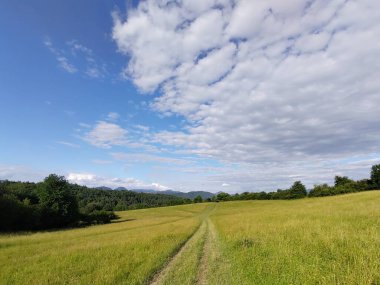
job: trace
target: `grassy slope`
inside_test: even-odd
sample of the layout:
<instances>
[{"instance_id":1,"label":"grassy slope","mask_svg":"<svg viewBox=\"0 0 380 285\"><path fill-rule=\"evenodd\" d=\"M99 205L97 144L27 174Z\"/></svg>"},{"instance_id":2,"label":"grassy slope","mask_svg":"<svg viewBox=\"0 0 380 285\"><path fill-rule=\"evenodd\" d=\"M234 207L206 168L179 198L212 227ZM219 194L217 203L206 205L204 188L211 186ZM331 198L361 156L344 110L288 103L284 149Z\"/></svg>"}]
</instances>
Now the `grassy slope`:
<instances>
[{"instance_id":1,"label":"grassy slope","mask_svg":"<svg viewBox=\"0 0 380 285\"><path fill-rule=\"evenodd\" d=\"M0 284L141 284L160 267L181 244L186 241L191 234L200 224L199 214L208 206L204 204L191 205L121 212L122 221L117 223L80 229L52 232L38 233L27 235L0 236Z\"/></svg>"},{"instance_id":2,"label":"grassy slope","mask_svg":"<svg viewBox=\"0 0 380 285\"><path fill-rule=\"evenodd\" d=\"M136 220L89 228L27 235L0 236L0 284L141 284L152 278L154 272L163 269L157 284L240 284L380 284L380 190L325 198L317 198L294 201L247 201L191 205L132 211L120 213L124 219ZM198 230L171 262L166 263L172 255L192 234L197 228Z\"/></svg>"},{"instance_id":3,"label":"grassy slope","mask_svg":"<svg viewBox=\"0 0 380 285\"><path fill-rule=\"evenodd\" d=\"M219 233L220 246L224 257L221 266L214 266L222 269L213 273L213 275L224 275L223 280L210 283L217 284L380 284L380 191L375 191L324 198L305 199L297 201L258 201L236 202L220 204L212 219ZM229 274L225 274L226 263L228 267Z\"/></svg>"}]
</instances>

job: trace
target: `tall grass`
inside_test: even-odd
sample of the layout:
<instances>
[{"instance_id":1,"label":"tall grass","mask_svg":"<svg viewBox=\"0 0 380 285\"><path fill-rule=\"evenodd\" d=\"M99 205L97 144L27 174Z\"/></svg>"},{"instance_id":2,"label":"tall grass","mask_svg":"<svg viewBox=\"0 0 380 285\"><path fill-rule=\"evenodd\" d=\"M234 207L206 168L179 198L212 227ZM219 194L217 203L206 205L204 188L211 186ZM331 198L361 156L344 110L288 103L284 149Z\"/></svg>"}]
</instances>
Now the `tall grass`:
<instances>
[{"instance_id":1,"label":"tall grass","mask_svg":"<svg viewBox=\"0 0 380 285\"><path fill-rule=\"evenodd\" d=\"M367 192L326 198L306 199L295 201L256 201L220 203L212 218L218 232L220 247L223 255L220 264L224 266L214 266L222 269L212 274L228 276L222 280L212 284L373 284L380 284L380 192ZM225 271L225 264L229 265L227 275Z\"/></svg>"},{"instance_id":2,"label":"tall grass","mask_svg":"<svg viewBox=\"0 0 380 285\"><path fill-rule=\"evenodd\" d=\"M199 225L200 221L199 216L208 205L203 204L131 211L118 213L122 219L116 223L79 229L51 232L0 236L0 284L140 284L146 281L170 256L172 252L190 236Z\"/></svg>"},{"instance_id":3,"label":"tall grass","mask_svg":"<svg viewBox=\"0 0 380 285\"><path fill-rule=\"evenodd\" d=\"M64 231L11 235L0 235L0 284L144 284L151 280L155 273L163 269L163 278L158 279L160 284L192 284L196 282L221 285L268 284L380 284L380 190L332 197L303 199L295 201L243 201L200 204L122 212L118 213L122 218L120 223ZM186 241L188 241L177 256L172 257Z\"/></svg>"}]
</instances>

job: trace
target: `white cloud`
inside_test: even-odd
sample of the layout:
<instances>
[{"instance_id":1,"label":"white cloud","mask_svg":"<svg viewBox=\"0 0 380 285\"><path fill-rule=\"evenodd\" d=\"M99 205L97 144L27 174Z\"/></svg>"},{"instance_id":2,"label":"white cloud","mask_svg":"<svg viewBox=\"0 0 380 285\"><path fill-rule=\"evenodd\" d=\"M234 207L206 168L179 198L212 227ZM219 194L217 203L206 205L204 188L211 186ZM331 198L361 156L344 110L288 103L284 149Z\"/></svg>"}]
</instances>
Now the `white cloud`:
<instances>
[{"instance_id":1,"label":"white cloud","mask_svg":"<svg viewBox=\"0 0 380 285\"><path fill-rule=\"evenodd\" d=\"M144 153L122 153L119 152L115 153L111 153L111 155L114 159L118 160L131 162L138 163L159 163L177 165L187 165L192 163L191 160L187 159L176 158L163 156L155 155Z\"/></svg>"},{"instance_id":2,"label":"white cloud","mask_svg":"<svg viewBox=\"0 0 380 285\"><path fill-rule=\"evenodd\" d=\"M73 64L69 63L68 59L66 57L62 56L58 56L57 59L60 64L61 67L66 71L70 73L76 73L78 70Z\"/></svg>"},{"instance_id":3,"label":"white cloud","mask_svg":"<svg viewBox=\"0 0 380 285\"><path fill-rule=\"evenodd\" d=\"M59 63L59 66L67 72L72 74L83 70L83 73L89 77L94 78L103 78L107 74L106 65L104 64L100 64L98 59L93 51L89 48L80 43L76 40L72 40L67 42L63 48L58 48L54 46L50 38L46 38L43 43L56 58Z\"/></svg>"},{"instance_id":4,"label":"white cloud","mask_svg":"<svg viewBox=\"0 0 380 285\"><path fill-rule=\"evenodd\" d=\"M113 162L109 160L105 160L95 159L91 161L95 164L105 165L103 164L110 164Z\"/></svg>"},{"instance_id":5,"label":"white cloud","mask_svg":"<svg viewBox=\"0 0 380 285\"><path fill-rule=\"evenodd\" d=\"M127 136L126 138L128 132L117 124L111 123L104 121L99 121L93 128L84 135L83 139L93 145L98 147L105 148L109 148L114 145L125 145L128 143Z\"/></svg>"},{"instance_id":6,"label":"white cloud","mask_svg":"<svg viewBox=\"0 0 380 285\"><path fill-rule=\"evenodd\" d=\"M40 171L42 170L36 170L35 168L31 168L21 165L1 165L0 163L0 180L22 181L38 182L43 180L43 178L47 176L49 172Z\"/></svg>"},{"instance_id":7,"label":"white cloud","mask_svg":"<svg viewBox=\"0 0 380 285\"><path fill-rule=\"evenodd\" d=\"M300 0L289 2L276 0L266 1L230 1L209 1L199 5L185 1L170 3L150 0L140 3L136 9L129 11L126 21L114 14L113 37L120 51L128 55L129 59L126 73L140 89L149 92L157 89L160 94L151 106L166 115L175 114L183 116L188 124L179 132L165 131L155 134L155 142L178 147L188 152L228 162L244 163L247 170L261 172L260 165L267 171L280 174L282 168L288 168L291 172L306 173L305 166L321 160L325 162L378 152L378 142L380 138L380 118L377 111L380 101L380 42L380 3L372 0L354 1L335 0L331 1L312 1ZM267 170L265 162L271 163L276 170ZM250 177L252 185L258 177Z\"/></svg>"},{"instance_id":8,"label":"white cloud","mask_svg":"<svg viewBox=\"0 0 380 285\"><path fill-rule=\"evenodd\" d=\"M56 59L59 63L60 67L69 73L76 73L78 70L73 64L69 62L68 58L65 55L64 57L64 52L54 47L52 42L48 37L46 40L45 38L44 44L56 58Z\"/></svg>"},{"instance_id":9,"label":"white cloud","mask_svg":"<svg viewBox=\"0 0 380 285\"><path fill-rule=\"evenodd\" d=\"M76 144L65 141L57 141L58 145L59 144L73 148L79 148L80 146Z\"/></svg>"},{"instance_id":10,"label":"white cloud","mask_svg":"<svg viewBox=\"0 0 380 285\"><path fill-rule=\"evenodd\" d=\"M115 120L119 119L120 115L118 113L114 112L110 112L107 116L107 119L111 121L117 121Z\"/></svg>"},{"instance_id":11,"label":"white cloud","mask_svg":"<svg viewBox=\"0 0 380 285\"><path fill-rule=\"evenodd\" d=\"M85 185L91 187L97 187L104 186L112 188L123 187L130 189L151 189L159 191L168 190L169 188L156 182L148 183L142 181L134 178L115 178L103 177L90 173L70 173L66 176L69 182L74 183L81 185Z\"/></svg>"}]
</instances>

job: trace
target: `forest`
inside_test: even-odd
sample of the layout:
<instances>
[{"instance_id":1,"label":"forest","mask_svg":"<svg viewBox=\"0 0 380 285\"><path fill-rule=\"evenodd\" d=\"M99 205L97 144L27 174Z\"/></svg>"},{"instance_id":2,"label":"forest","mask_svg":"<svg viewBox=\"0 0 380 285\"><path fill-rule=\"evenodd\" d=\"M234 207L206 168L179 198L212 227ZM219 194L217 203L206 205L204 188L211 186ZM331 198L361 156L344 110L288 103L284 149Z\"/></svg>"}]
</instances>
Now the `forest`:
<instances>
[{"instance_id":1,"label":"forest","mask_svg":"<svg viewBox=\"0 0 380 285\"><path fill-rule=\"evenodd\" d=\"M232 195L224 192L219 192L213 197L205 200L199 195L192 200L170 195L161 194L141 193L125 190L106 190L71 184L62 176L52 174L46 177L44 181L39 183L25 182L0 181L0 231L37 230L68 227L87 226L85 225L108 223L117 217L113 211L120 211L147 208L179 205L193 203L230 201L235 200L289 200L310 197L320 197L380 189L380 164L372 166L369 179L364 179L356 181L345 176L335 176L334 185L323 184L315 185L309 192L301 181L297 181L288 189L279 189L275 192L245 192Z\"/></svg>"},{"instance_id":2,"label":"forest","mask_svg":"<svg viewBox=\"0 0 380 285\"><path fill-rule=\"evenodd\" d=\"M93 224L107 223L117 217L113 211L117 211L146 208L178 205L191 203L191 200L173 196L158 194L138 193L126 190L103 190L90 188L83 186L68 183L63 176L52 174L39 183L25 182L0 181L0 231L33 230L39 230L57 228L83 226Z\"/></svg>"}]
</instances>

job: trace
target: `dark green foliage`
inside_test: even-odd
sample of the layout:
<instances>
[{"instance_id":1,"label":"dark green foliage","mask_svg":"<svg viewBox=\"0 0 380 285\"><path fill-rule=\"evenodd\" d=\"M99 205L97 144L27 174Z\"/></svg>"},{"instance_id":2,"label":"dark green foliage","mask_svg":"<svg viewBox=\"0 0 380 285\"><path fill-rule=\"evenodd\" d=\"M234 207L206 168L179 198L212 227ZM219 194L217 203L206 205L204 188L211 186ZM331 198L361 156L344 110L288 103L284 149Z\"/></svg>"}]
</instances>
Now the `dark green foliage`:
<instances>
[{"instance_id":1,"label":"dark green foliage","mask_svg":"<svg viewBox=\"0 0 380 285\"><path fill-rule=\"evenodd\" d=\"M212 200L217 202L222 201L229 201L233 199L230 194L223 192L219 192L217 195L212 198Z\"/></svg>"},{"instance_id":2,"label":"dark green foliage","mask_svg":"<svg viewBox=\"0 0 380 285\"><path fill-rule=\"evenodd\" d=\"M354 181L350 179L346 176L335 176L335 180L334 178L335 184L334 182L335 187L343 186L350 183L354 182Z\"/></svg>"},{"instance_id":3,"label":"dark green foliage","mask_svg":"<svg viewBox=\"0 0 380 285\"><path fill-rule=\"evenodd\" d=\"M43 182L38 185L37 189L38 189L37 193L39 200L39 204L41 208L41 221L47 228L58 227L64 227L74 223L78 220L79 214L78 204L75 196L72 192L69 184L63 176L59 176L52 174L45 178Z\"/></svg>"},{"instance_id":4,"label":"dark green foliage","mask_svg":"<svg viewBox=\"0 0 380 285\"><path fill-rule=\"evenodd\" d=\"M113 220L118 218L117 217L114 212L110 211L98 210L96 210L86 215L83 215L81 220L85 223L83 224L103 224L110 223L112 219Z\"/></svg>"},{"instance_id":5,"label":"dark green foliage","mask_svg":"<svg viewBox=\"0 0 380 285\"><path fill-rule=\"evenodd\" d=\"M0 231L5 231L26 230L35 229L39 227L40 221L40 209L35 205L29 205L20 201L14 195L8 194L0 195Z\"/></svg>"},{"instance_id":6,"label":"dark green foliage","mask_svg":"<svg viewBox=\"0 0 380 285\"><path fill-rule=\"evenodd\" d=\"M177 205L191 203L193 202L189 199L185 199L173 196L158 194L137 193L125 190L120 191L93 189L83 186L69 184L64 177L51 174L43 182L39 183L20 182L0 181L0 231L31 230L38 230L71 226L107 223L116 218L113 211Z\"/></svg>"},{"instance_id":7,"label":"dark green foliage","mask_svg":"<svg viewBox=\"0 0 380 285\"><path fill-rule=\"evenodd\" d=\"M171 206L191 203L191 200L173 196L161 194L139 193L126 190L103 190L90 188L78 185L71 185L73 191L77 197L79 202L79 208L85 212L91 211L91 209L96 210L115 211L119 211L137 209L154 207Z\"/></svg>"},{"instance_id":8,"label":"dark green foliage","mask_svg":"<svg viewBox=\"0 0 380 285\"><path fill-rule=\"evenodd\" d=\"M371 171L371 183L374 189L375 188L380 189L380 164L376 164L378 165L373 165Z\"/></svg>"},{"instance_id":9,"label":"dark green foliage","mask_svg":"<svg viewBox=\"0 0 380 285\"><path fill-rule=\"evenodd\" d=\"M306 197L307 193L305 186L300 182L302 181L296 181L289 190L289 199L297 199Z\"/></svg>"},{"instance_id":10,"label":"dark green foliage","mask_svg":"<svg viewBox=\"0 0 380 285\"><path fill-rule=\"evenodd\" d=\"M194 198L194 203L202 203L203 201L202 197L199 195Z\"/></svg>"},{"instance_id":11,"label":"dark green foliage","mask_svg":"<svg viewBox=\"0 0 380 285\"><path fill-rule=\"evenodd\" d=\"M308 196L313 197L332 196L341 194L352 193L369 190L371 190L371 185L370 180L365 179L357 181L351 180L346 177L342 177L336 176L335 179L335 186L330 186L326 184L319 185L315 185L313 189L310 192Z\"/></svg>"},{"instance_id":12,"label":"dark green foliage","mask_svg":"<svg viewBox=\"0 0 380 285\"><path fill-rule=\"evenodd\" d=\"M332 191L333 187L332 187L327 184L323 184L319 185L315 185L313 189L309 192L309 197L315 197L330 196L332 195Z\"/></svg>"}]
</instances>

